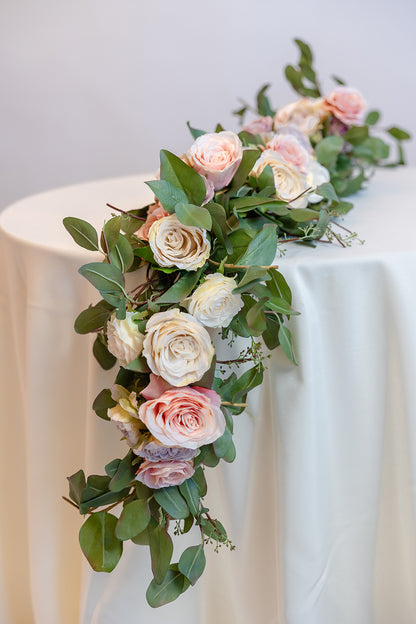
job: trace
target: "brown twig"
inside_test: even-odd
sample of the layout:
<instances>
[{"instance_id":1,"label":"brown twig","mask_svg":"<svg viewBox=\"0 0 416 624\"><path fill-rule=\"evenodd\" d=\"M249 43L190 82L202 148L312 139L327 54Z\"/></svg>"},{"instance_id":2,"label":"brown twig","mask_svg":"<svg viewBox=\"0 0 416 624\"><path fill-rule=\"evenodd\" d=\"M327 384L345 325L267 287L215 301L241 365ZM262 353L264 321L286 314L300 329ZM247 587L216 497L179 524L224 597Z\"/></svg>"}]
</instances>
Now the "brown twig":
<instances>
[{"instance_id":1,"label":"brown twig","mask_svg":"<svg viewBox=\"0 0 416 624\"><path fill-rule=\"evenodd\" d=\"M228 406L244 407L248 407L248 404L246 403L235 403L227 401L221 401L221 405Z\"/></svg>"},{"instance_id":2,"label":"brown twig","mask_svg":"<svg viewBox=\"0 0 416 624\"><path fill-rule=\"evenodd\" d=\"M238 269L246 269L251 268L249 267L253 265L242 265L226 264L221 265L225 268ZM279 265L271 265L267 266L259 266L259 268L266 269L277 269ZM221 264L214 261L210 259L207 261L214 265L219 267Z\"/></svg>"},{"instance_id":3,"label":"brown twig","mask_svg":"<svg viewBox=\"0 0 416 624\"><path fill-rule=\"evenodd\" d=\"M63 501L64 500L73 506L77 509L79 510L78 504L77 506L73 501L68 498L64 496L62 496Z\"/></svg>"},{"instance_id":4,"label":"brown twig","mask_svg":"<svg viewBox=\"0 0 416 624\"><path fill-rule=\"evenodd\" d=\"M141 221L146 221L146 218L137 216L116 207L108 203L105 205L109 207L112 209L117 211L134 219L140 220Z\"/></svg>"}]
</instances>

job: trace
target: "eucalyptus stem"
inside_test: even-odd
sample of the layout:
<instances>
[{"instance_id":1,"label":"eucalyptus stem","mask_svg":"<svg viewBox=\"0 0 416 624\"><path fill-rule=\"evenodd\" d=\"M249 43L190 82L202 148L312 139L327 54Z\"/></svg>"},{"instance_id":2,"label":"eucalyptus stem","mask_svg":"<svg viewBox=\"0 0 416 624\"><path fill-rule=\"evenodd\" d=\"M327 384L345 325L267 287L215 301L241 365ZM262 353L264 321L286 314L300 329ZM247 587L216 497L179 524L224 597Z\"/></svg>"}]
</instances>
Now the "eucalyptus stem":
<instances>
[{"instance_id":1,"label":"eucalyptus stem","mask_svg":"<svg viewBox=\"0 0 416 624\"><path fill-rule=\"evenodd\" d=\"M248 407L248 403L235 403L227 401L221 401L221 405L227 406L244 407Z\"/></svg>"},{"instance_id":2,"label":"eucalyptus stem","mask_svg":"<svg viewBox=\"0 0 416 624\"><path fill-rule=\"evenodd\" d=\"M110 208L119 212L134 219L136 219L142 221L146 221L146 218L137 216L116 207L108 203L107 202L106 206L110 207Z\"/></svg>"},{"instance_id":3,"label":"eucalyptus stem","mask_svg":"<svg viewBox=\"0 0 416 624\"><path fill-rule=\"evenodd\" d=\"M62 499L69 503L69 504L73 506L77 509L79 510L78 504L77 506L73 501L68 498L64 496L62 496Z\"/></svg>"},{"instance_id":4,"label":"eucalyptus stem","mask_svg":"<svg viewBox=\"0 0 416 624\"><path fill-rule=\"evenodd\" d=\"M249 269L251 265L240 265L230 264L224 263L226 264L222 264L223 267L233 269ZM271 265L267 266L259 266L259 268L266 269L279 269L278 265ZM221 263L219 263L208 258L208 262L216 266L221 266Z\"/></svg>"}]
</instances>

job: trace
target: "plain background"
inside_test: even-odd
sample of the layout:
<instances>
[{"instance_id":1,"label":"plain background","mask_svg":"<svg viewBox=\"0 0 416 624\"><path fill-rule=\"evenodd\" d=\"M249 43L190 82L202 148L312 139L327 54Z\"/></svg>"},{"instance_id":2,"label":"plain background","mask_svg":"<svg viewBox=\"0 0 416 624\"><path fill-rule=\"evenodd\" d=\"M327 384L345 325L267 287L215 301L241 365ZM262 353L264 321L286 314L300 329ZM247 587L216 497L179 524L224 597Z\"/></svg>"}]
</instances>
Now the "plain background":
<instances>
[{"instance_id":1,"label":"plain background","mask_svg":"<svg viewBox=\"0 0 416 624\"><path fill-rule=\"evenodd\" d=\"M161 0L157 2L132 0L0 0L0 209L20 197L57 186L95 179L156 170L161 147L181 153L193 142L185 124L188 119L194 126L212 132L219 121L229 129L237 129L237 119L229 113L239 105L238 96L252 103L256 90L266 82L273 84L270 93L276 107L296 98L283 77L283 66L299 58L292 38L299 37L311 44L325 91L333 86L330 76L334 73L362 91L371 108L381 109L385 126L396 124L414 132L416 84L415 71L416 46L415 41L416 3L412 0L351 0L347 2L328 0L271 1L223 0ZM416 144L408 144L408 162L416 165Z\"/></svg>"}]
</instances>

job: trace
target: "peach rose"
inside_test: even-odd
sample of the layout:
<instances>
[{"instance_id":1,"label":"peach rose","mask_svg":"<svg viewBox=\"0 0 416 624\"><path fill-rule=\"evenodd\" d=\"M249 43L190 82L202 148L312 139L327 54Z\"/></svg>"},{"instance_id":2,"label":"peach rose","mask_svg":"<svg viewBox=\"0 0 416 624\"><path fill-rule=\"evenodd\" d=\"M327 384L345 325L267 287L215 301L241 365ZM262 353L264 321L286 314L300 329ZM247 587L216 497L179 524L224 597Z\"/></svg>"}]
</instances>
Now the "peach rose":
<instances>
[{"instance_id":1,"label":"peach rose","mask_svg":"<svg viewBox=\"0 0 416 624\"><path fill-rule=\"evenodd\" d=\"M295 167L301 174L306 174L309 162L309 153L301 144L295 136L290 134L276 134L267 144L267 148L268 148L280 154L284 159Z\"/></svg>"},{"instance_id":2,"label":"peach rose","mask_svg":"<svg viewBox=\"0 0 416 624\"><path fill-rule=\"evenodd\" d=\"M166 391L159 398L143 403L139 409L139 417L156 439L166 446L176 446L193 449L212 442L222 436L225 430L225 419L220 407L221 399L215 391L196 387L183 387Z\"/></svg>"},{"instance_id":3,"label":"peach rose","mask_svg":"<svg viewBox=\"0 0 416 624\"><path fill-rule=\"evenodd\" d=\"M328 115L328 113L323 105L323 99L316 99L302 98L289 104L277 111L274 120L274 127L276 131L281 126L289 124L293 124L303 133L310 136L316 133L319 129L322 122Z\"/></svg>"},{"instance_id":4,"label":"peach rose","mask_svg":"<svg viewBox=\"0 0 416 624\"><path fill-rule=\"evenodd\" d=\"M152 225L158 220L169 215L167 211L166 212L159 202L149 206L146 220L136 233L136 236L142 240L147 241L149 240L149 232Z\"/></svg>"},{"instance_id":5,"label":"peach rose","mask_svg":"<svg viewBox=\"0 0 416 624\"><path fill-rule=\"evenodd\" d=\"M277 198L290 203L293 208L303 208L307 206L308 200L306 195L299 196L307 190L308 186L305 177L279 154L271 150L265 150L255 164L252 170L252 175L258 177L267 165L271 166L273 172Z\"/></svg>"},{"instance_id":6,"label":"peach rose","mask_svg":"<svg viewBox=\"0 0 416 624\"><path fill-rule=\"evenodd\" d=\"M148 321L146 327L146 333L143 345L143 354L151 371L175 387L182 387L199 380L210 367L214 351L209 334L205 328L191 315L176 308L163 312L155 313Z\"/></svg>"},{"instance_id":7,"label":"peach rose","mask_svg":"<svg viewBox=\"0 0 416 624\"><path fill-rule=\"evenodd\" d=\"M338 86L326 97L324 103L326 108L339 120L345 124L350 125L358 125L362 123L366 105L365 101L358 90L344 86Z\"/></svg>"},{"instance_id":8,"label":"peach rose","mask_svg":"<svg viewBox=\"0 0 416 624\"><path fill-rule=\"evenodd\" d=\"M194 473L193 461L179 461L145 461L141 464L136 476L136 480L140 481L148 487L152 489L158 489L166 487L179 485L192 476Z\"/></svg>"},{"instance_id":9,"label":"peach rose","mask_svg":"<svg viewBox=\"0 0 416 624\"><path fill-rule=\"evenodd\" d=\"M150 228L149 235L149 244L153 252L155 260L160 266L167 267L176 267L190 271L196 270L204 265L210 254L210 242L206 230L200 227L188 226L181 223L175 213L155 221Z\"/></svg>"},{"instance_id":10,"label":"peach rose","mask_svg":"<svg viewBox=\"0 0 416 624\"><path fill-rule=\"evenodd\" d=\"M243 147L239 138L235 133L228 131L224 131L217 133L209 133L202 135L195 140L188 153L188 161L199 174L207 177L208 181L212 182L215 190L221 189L228 185L236 172L242 159L243 151Z\"/></svg>"}]
</instances>

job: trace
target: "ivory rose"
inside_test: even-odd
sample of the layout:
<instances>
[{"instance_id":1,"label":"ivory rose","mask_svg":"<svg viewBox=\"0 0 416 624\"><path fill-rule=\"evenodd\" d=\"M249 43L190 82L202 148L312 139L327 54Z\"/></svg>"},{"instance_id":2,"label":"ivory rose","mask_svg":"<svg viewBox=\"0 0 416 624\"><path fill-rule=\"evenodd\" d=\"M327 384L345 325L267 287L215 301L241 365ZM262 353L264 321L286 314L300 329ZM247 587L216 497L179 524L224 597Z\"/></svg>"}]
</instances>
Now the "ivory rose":
<instances>
[{"instance_id":1,"label":"ivory rose","mask_svg":"<svg viewBox=\"0 0 416 624\"><path fill-rule=\"evenodd\" d=\"M363 121L363 117L366 107L365 101L359 91L356 89L344 86L338 86L326 97L324 102L326 109L339 120L345 124L350 125L360 125Z\"/></svg>"},{"instance_id":2,"label":"ivory rose","mask_svg":"<svg viewBox=\"0 0 416 624\"><path fill-rule=\"evenodd\" d=\"M330 181L330 175L328 170L322 165L315 160L311 160L307 177L308 186L316 188L318 186L322 184ZM317 203L323 199L319 194L313 192L308 195L309 203Z\"/></svg>"},{"instance_id":3,"label":"ivory rose","mask_svg":"<svg viewBox=\"0 0 416 624\"><path fill-rule=\"evenodd\" d=\"M136 236L142 240L147 241L149 240L149 233L150 229L154 222L164 217L168 216L169 213L163 208L159 202L158 202L148 207L147 217L146 220L136 233Z\"/></svg>"},{"instance_id":4,"label":"ivory rose","mask_svg":"<svg viewBox=\"0 0 416 624\"><path fill-rule=\"evenodd\" d=\"M244 306L240 295L234 295L232 291L238 286L232 277L226 277L220 273L214 273L206 276L205 281L195 290L190 299L189 308L189 312L201 323L206 326L213 327L227 327L238 311Z\"/></svg>"},{"instance_id":5,"label":"ivory rose","mask_svg":"<svg viewBox=\"0 0 416 624\"><path fill-rule=\"evenodd\" d=\"M154 462L157 461L163 461L180 460L187 461L193 458L197 451L193 449L184 448L176 446L166 446L157 441L157 440L153 438L150 440L146 440L141 443L138 448L133 450L134 453L144 458L145 460Z\"/></svg>"},{"instance_id":6,"label":"ivory rose","mask_svg":"<svg viewBox=\"0 0 416 624\"><path fill-rule=\"evenodd\" d=\"M135 447L139 440L141 425L138 415L138 407L136 393L134 392L129 393L126 389L119 385L115 384L111 390L111 396L118 404L114 407L107 410L107 414L110 419L122 433L130 447Z\"/></svg>"},{"instance_id":7,"label":"ivory rose","mask_svg":"<svg viewBox=\"0 0 416 624\"><path fill-rule=\"evenodd\" d=\"M290 134L276 134L266 145L268 149L270 149L280 154L285 160L291 164L301 173L306 174L309 163L309 153L301 144L295 136Z\"/></svg>"},{"instance_id":8,"label":"ivory rose","mask_svg":"<svg viewBox=\"0 0 416 624\"><path fill-rule=\"evenodd\" d=\"M150 228L149 235L149 244L153 252L156 261L160 266L167 267L171 267L175 266L181 269L192 270L196 270L204 265L210 254L210 244L206 230L198 227L184 225L179 220L175 213L155 221Z\"/></svg>"},{"instance_id":9,"label":"ivory rose","mask_svg":"<svg viewBox=\"0 0 416 624\"><path fill-rule=\"evenodd\" d=\"M252 170L252 175L258 177L267 165L271 166L273 172L277 198L289 202L294 208L302 208L307 206L308 200L305 195L296 199L300 194L305 192L308 188L305 177L298 171L279 154L271 150L265 150L255 164Z\"/></svg>"},{"instance_id":10,"label":"ivory rose","mask_svg":"<svg viewBox=\"0 0 416 624\"><path fill-rule=\"evenodd\" d=\"M210 367L214 351L208 332L191 314L182 312L175 308L164 312L155 313L148 321L146 327L146 333L143 345L143 353L152 372L161 377L173 386L185 386L200 379Z\"/></svg>"},{"instance_id":11,"label":"ivory rose","mask_svg":"<svg viewBox=\"0 0 416 624\"><path fill-rule=\"evenodd\" d=\"M166 446L176 446L193 449L212 442L222 436L225 430L225 418L220 408L221 399L215 391L196 387L185 387L168 390L158 398L144 403L139 407L139 417L156 439Z\"/></svg>"},{"instance_id":12,"label":"ivory rose","mask_svg":"<svg viewBox=\"0 0 416 624\"><path fill-rule=\"evenodd\" d=\"M208 180L212 182L215 190L221 189L228 185L233 177L242 159L243 151L243 147L238 135L230 131L224 131L217 133L209 133L199 136L195 141L188 152L188 158L194 169L201 175L206 176Z\"/></svg>"},{"instance_id":13,"label":"ivory rose","mask_svg":"<svg viewBox=\"0 0 416 624\"><path fill-rule=\"evenodd\" d=\"M108 349L118 360L121 366L125 367L141 353L143 344L144 336L138 329L132 318L135 312L127 311L125 320L121 320L117 319L115 313L107 323L107 329Z\"/></svg>"},{"instance_id":14,"label":"ivory rose","mask_svg":"<svg viewBox=\"0 0 416 624\"><path fill-rule=\"evenodd\" d=\"M166 487L179 485L192 476L194 473L193 461L144 461L140 466L136 476L136 480L140 481L148 487L152 489L158 489Z\"/></svg>"},{"instance_id":15,"label":"ivory rose","mask_svg":"<svg viewBox=\"0 0 416 624\"><path fill-rule=\"evenodd\" d=\"M278 130L280 126L284 126L288 124L294 124L300 131L308 136L315 134L319 129L322 122L328 115L323 103L323 99L316 99L302 98L279 109L274 118L274 129Z\"/></svg>"}]
</instances>

